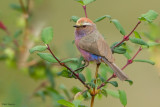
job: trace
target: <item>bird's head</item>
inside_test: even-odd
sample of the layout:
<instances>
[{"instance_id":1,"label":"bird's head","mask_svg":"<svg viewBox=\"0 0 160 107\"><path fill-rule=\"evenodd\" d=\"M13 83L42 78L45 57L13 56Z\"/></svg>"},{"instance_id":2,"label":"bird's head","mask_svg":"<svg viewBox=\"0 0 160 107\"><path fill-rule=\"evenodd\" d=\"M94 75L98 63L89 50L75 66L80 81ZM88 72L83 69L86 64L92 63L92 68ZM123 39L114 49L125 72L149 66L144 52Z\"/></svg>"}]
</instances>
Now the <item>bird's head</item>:
<instances>
[{"instance_id":1,"label":"bird's head","mask_svg":"<svg viewBox=\"0 0 160 107\"><path fill-rule=\"evenodd\" d=\"M78 20L77 19L76 25L72 26L75 27L77 32L80 33L85 33L86 34L92 32L96 27L96 25L88 18L83 17L81 18Z\"/></svg>"}]
</instances>

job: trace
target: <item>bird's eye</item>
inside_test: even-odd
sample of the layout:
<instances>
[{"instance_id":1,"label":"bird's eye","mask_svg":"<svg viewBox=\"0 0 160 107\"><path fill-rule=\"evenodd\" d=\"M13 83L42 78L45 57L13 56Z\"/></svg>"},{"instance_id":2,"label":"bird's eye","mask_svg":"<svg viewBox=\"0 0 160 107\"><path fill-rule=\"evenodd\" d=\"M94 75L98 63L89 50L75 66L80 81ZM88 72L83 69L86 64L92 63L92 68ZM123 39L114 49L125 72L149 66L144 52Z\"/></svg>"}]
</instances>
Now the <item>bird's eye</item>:
<instances>
[{"instance_id":1,"label":"bird's eye","mask_svg":"<svg viewBox=\"0 0 160 107\"><path fill-rule=\"evenodd\" d=\"M84 28L87 26L85 25L81 26Z\"/></svg>"}]
</instances>

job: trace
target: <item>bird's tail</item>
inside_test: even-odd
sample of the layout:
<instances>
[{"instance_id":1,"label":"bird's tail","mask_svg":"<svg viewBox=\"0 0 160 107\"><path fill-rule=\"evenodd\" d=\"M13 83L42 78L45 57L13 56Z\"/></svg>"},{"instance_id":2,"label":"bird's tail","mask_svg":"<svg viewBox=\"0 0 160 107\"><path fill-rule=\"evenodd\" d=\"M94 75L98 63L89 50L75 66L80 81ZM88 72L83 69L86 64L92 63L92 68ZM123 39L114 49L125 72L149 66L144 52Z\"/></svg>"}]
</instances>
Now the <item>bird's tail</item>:
<instances>
[{"instance_id":1,"label":"bird's tail","mask_svg":"<svg viewBox=\"0 0 160 107\"><path fill-rule=\"evenodd\" d=\"M109 66L111 67L111 68L119 79L123 81L126 80L128 80L128 78L126 74L115 64L111 62L109 62L106 58L102 58L102 59L104 62L105 63Z\"/></svg>"}]
</instances>

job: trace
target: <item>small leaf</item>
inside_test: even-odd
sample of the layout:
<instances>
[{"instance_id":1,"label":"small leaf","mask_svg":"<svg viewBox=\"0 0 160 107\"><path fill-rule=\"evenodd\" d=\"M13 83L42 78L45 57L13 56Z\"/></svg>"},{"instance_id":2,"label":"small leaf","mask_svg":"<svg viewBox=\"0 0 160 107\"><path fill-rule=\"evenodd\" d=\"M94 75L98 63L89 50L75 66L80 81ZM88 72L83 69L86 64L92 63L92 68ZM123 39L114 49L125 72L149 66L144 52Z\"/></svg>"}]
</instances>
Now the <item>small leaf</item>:
<instances>
[{"instance_id":1,"label":"small leaf","mask_svg":"<svg viewBox=\"0 0 160 107\"><path fill-rule=\"evenodd\" d=\"M87 5L97 0L83 0L84 5Z\"/></svg>"},{"instance_id":2,"label":"small leaf","mask_svg":"<svg viewBox=\"0 0 160 107\"><path fill-rule=\"evenodd\" d=\"M52 41L53 37L53 28L51 27L46 27L48 28L44 28L42 31L41 37L42 41L46 44L48 44Z\"/></svg>"},{"instance_id":3,"label":"small leaf","mask_svg":"<svg viewBox=\"0 0 160 107\"><path fill-rule=\"evenodd\" d=\"M141 39L141 37L139 33L135 31L134 30L135 38L137 38Z\"/></svg>"},{"instance_id":4,"label":"small leaf","mask_svg":"<svg viewBox=\"0 0 160 107\"><path fill-rule=\"evenodd\" d=\"M22 30L19 30L14 33L14 38L16 38L22 34Z\"/></svg>"},{"instance_id":5,"label":"small leaf","mask_svg":"<svg viewBox=\"0 0 160 107\"><path fill-rule=\"evenodd\" d=\"M71 107L75 107L74 104L73 104L70 102L63 99L59 100L58 99L58 103L64 106Z\"/></svg>"},{"instance_id":6,"label":"small leaf","mask_svg":"<svg viewBox=\"0 0 160 107\"><path fill-rule=\"evenodd\" d=\"M46 50L47 48L48 47L44 46L38 45L40 46L36 46L30 49L29 52L32 53L36 51L37 51L41 52Z\"/></svg>"},{"instance_id":7,"label":"small leaf","mask_svg":"<svg viewBox=\"0 0 160 107\"><path fill-rule=\"evenodd\" d=\"M58 72L58 75L64 77L68 78L72 78L73 77L72 73L67 70L62 70L64 71Z\"/></svg>"},{"instance_id":8,"label":"small leaf","mask_svg":"<svg viewBox=\"0 0 160 107\"><path fill-rule=\"evenodd\" d=\"M71 90L73 94L75 94L82 91L81 89L75 86L71 89Z\"/></svg>"},{"instance_id":9,"label":"small leaf","mask_svg":"<svg viewBox=\"0 0 160 107\"><path fill-rule=\"evenodd\" d=\"M108 95L110 95L116 98L119 98L119 92L117 91L106 89Z\"/></svg>"},{"instance_id":10,"label":"small leaf","mask_svg":"<svg viewBox=\"0 0 160 107\"><path fill-rule=\"evenodd\" d=\"M122 35L126 35L125 31L122 26L119 22L118 20L114 19L112 19L111 22L113 22L116 27L120 32Z\"/></svg>"},{"instance_id":11,"label":"small leaf","mask_svg":"<svg viewBox=\"0 0 160 107\"><path fill-rule=\"evenodd\" d=\"M43 59L49 62L56 63L57 62L51 54L47 53L37 53L37 55L41 57Z\"/></svg>"},{"instance_id":12,"label":"small leaf","mask_svg":"<svg viewBox=\"0 0 160 107\"><path fill-rule=\"evenodd\" d=\"M80 72L79 76L82 80L84 83L86 80L83 74L81 73Z\"/></svg>"},{"instance_id":13,"label":"small leaf","mask_svg":"<svg viewBox=\"0 0 160 107\"><path fill-rule=\"evenodd\" d=\"M154 65L155 65L155 62L154 62L150 60L144 60L138 59L140 60L134 60L132 61L139 62L143 62L148 63Z\"/></svg>"},{"instance_id":14,"label":"small leaf","mask_svg":"<svg viewBox=\"0 0 160 107\"><path fill-rule=\"evenodd\" d=\"M20 5L16 4L10 4L10 7L15 10L21 12L22 12L22 9Z\"/></svg>"},{"instance_id":15,"label":"small leaf","mask_svg":"<svg viewBox=\"0 0 160 107\"><path fill-rule=\"evenodd\" d=\"M131 59L131 58L130 54L126 51L127 52L123 54L127 59Z\"/></svg>"},{"instance_id":16,"label":"small leaf","mask_svg":"<svg viewBox=\"0 0 160 107\"><path fill-rule=\"evenodd\" d=\"M150 23L157 18L158 14L158 13L153 10L149 10L146 14L142 14L141 17L137 18L141 21L146 21Z\"/></svg>"},{"instance_id":17,"label":"small leaf","mask_svg":"<svg viewBox=\"0 0 160 107\"><path fill-rule=\"evenodd\" d=\"M131 84L132 86L133 82L132 80L124 80L128 82L129 82L130 86Z\"/></svg>"},{"instance_id":18,"label":"small leaf","mask_svg":"<svg viewBox=\"0 0 160 107\"><path fill-rule=\"evenodd\" d=\"M102 89L101 92L106 98L108 95L106 90L104 89Z\"/></svg>"},{"instance_id":19,"label":"small leaf","mask_svg":"<svg viewBox=\"0 0 160 107\"><path fill-rule=\"evenodd\" d=\"M88 82L91 82L92 78L92 74L90 69L87 69L86 72L86 78Z\"/></svg>"},{"instance_id":20,"label":"small leaf","mask_svg":"<svg viewBox=\"0 0 160 107\"><path fill-rule=\"evenodd\" d=\"M119 90L119 97L122 104L122 105L126 106L127 104L127 99L125 91L121 90Z\"/></svg>"},{"instance_id":21,"label":"small leaf","mask_svg":"<svg viewBox=\"0 0 160 107\"><path fill-rule=\"evenodd\" d=\"M77 16L72 16L70 20L74 22L78 22L76 21L80 18Z\"/></svg>"},{"instance_id":22,"label":"small leaf","mask_svg":"<svg viewBox=\"0 0 160 107\"><path fill-rule=\"evenodd\" d=\"M83 1L84 0L74 0L80 3L81 5L85 5Z\"/></svg>"},{"instance_id":23,"label":"small leaf","mask_svg":"<svg viewBox=\"0 0 160 107\"><path fill-rule=\"evenodd\" d=\"M68 58L70 59L66 59L60 62L66 63L69 62L78 62L79 59L77 58Z\"/></svg>"},{"instance_id":24,"label":"small leaf","mask_svg":"<svg viewBox=\"0 0 160 107\"><path fill-rule=\"evenodd\" d=\"M141 39L133 37L129 37L129 40L133 43L141 45L149 46L146 42Z\"/></svg>"},{"instance_id":25,"label":"small leaf","mask_svg":"<svg viewBox=\"0 0 160 107\"><path fill-rule=\"evenodd\" d=\"M122 47L117 47L113 49L114 54L115 53L122 54L126 53L126 49Z\"/></svg>"},{"instance_id":26,"label":"small leaf","mask_svg":"<svg viewBox=\"0 0 160 107\"><path fill-rule=\"evenodd\" d=\"M118 83L115 81L109 81L111 82L107 82L109 83L116 87L118 87Z\"/></svg>"},{"instance_id":27,"label":"small leaf","mask_svg":"<svg viewBox=\"0 0 160 107\"><path fill-rule=\"evenodd\" d=\"M146 43L150 46L148 47L156 46L160 46L160 43L156 43L156 42L155 42L150 41Z\"/></svg>"},{"instance_id":28,"label":"small leaf","mask_svg":"<svg viewBox=\"0 0 160 107\"><path fill-rule=\"evenodd\" d=\"M90 82L86 84L90 86L93 88L95 88L96 85L94 84L96 83Z\"/></svg>"},{"instance_id":29,"label":"small leaf","mask_svg":"<svg viewBox=\"0 0 160 107\"><path fill-rule=\"evenodd\" d=\"M106 18L108 18L110 21L111 17L110 15L105 15L103 16L102 16L98 18L95 20L94 21L94 22L98 22Z\"/></svg>"}]
</instances>

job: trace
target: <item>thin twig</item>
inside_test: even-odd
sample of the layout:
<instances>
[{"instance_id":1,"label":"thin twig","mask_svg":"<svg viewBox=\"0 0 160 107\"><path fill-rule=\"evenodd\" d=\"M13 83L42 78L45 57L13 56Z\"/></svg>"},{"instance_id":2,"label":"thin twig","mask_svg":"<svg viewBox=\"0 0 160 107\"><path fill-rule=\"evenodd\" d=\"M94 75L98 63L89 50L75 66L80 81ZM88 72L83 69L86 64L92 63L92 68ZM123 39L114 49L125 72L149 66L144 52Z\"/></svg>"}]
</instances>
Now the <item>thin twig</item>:
<instances>
[{"instance_id":1,"label":"thin twig","mask_svg":"<svg viewBox=\"0 0 160 107\"><path fill-rule=\"evenodd\" d=\"M128 35L124 36L123 40L118 43L118 44L113 47L113 50L116 46L117 47L123 43L125 41L129 40L130 35L132 34L141 22L140 20L133 29Z\"/></svg>"},{"instance_id":2,"label":"thin twig","mask_svg":"<svg viewBox=\"0 0 160 107\"><path fill-rule=\"evenodd\" d=\"M48 44L47 43L47 48L48 50L57 61L60 65L65 67L66 68L71 72L72 72L72 73L84 86L88 89L90 89L90 87L80 78L78 74L77 74L70 68L64 63L61 62L53 53L50 48Z\"/></svg>"},{"instance_id":3,"label":"thin twig","mask_svg":"<svg viewBox=\"0 0 160 107\"><path fill-rule=\"evenodd\" d=\"M86 5L85 5L83 6L82 6L84 10L86 18L89 18L87 16Z\"/></svg>"},{"instance_id":4,"label":"thin twig","mask_svg":"<svg viewBox=\"0 0 160 107\"><path fill-rule=\"evenodd\" d=\"M19 2L24 13L26 13L26 10L24 5L23 0L19 0Z\"/></svg>"},{"instance_id":5,"label":"thin twig","mask_svg":"<svg viewBox=\"0 0 160 107\"><path fill-rule=\"evenodd\" d=\"M123 70L129 65L132 63L133 63L133 61L140 52L141 52L142 48L141 45L140 47L136 53L132 58L127 61L126 65L125 65L120 69ZM112 79L117 77L115 74L114 72L113 75L103 83L96 89L99 89L106 85L106 83L110 81Z\"/></svg>"}]
</instances>

